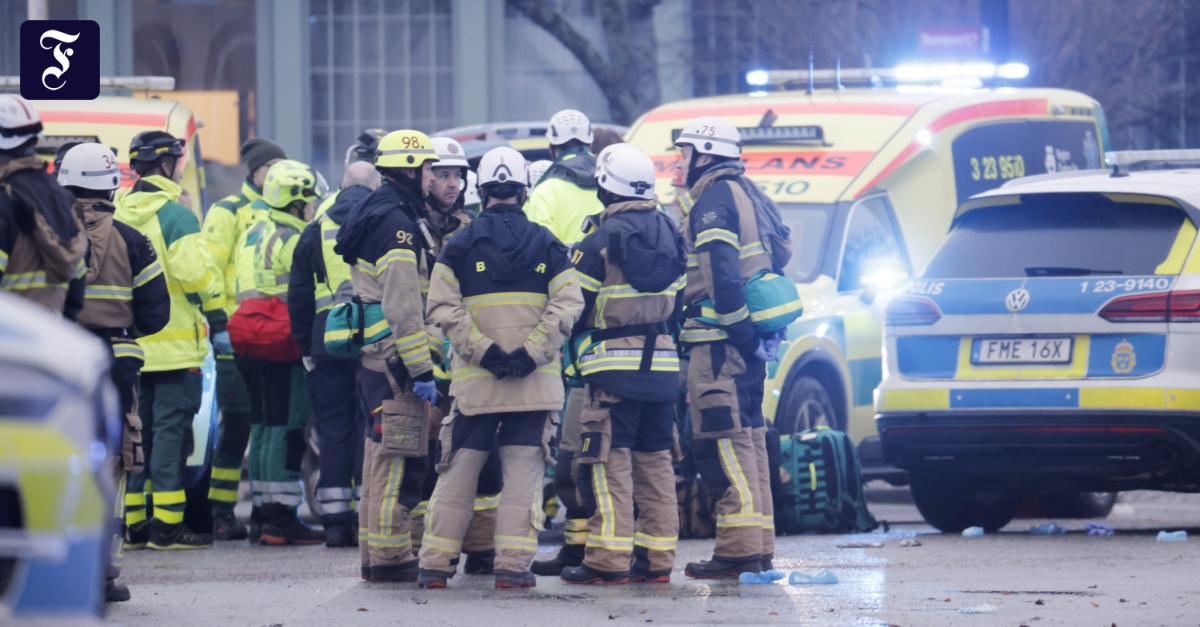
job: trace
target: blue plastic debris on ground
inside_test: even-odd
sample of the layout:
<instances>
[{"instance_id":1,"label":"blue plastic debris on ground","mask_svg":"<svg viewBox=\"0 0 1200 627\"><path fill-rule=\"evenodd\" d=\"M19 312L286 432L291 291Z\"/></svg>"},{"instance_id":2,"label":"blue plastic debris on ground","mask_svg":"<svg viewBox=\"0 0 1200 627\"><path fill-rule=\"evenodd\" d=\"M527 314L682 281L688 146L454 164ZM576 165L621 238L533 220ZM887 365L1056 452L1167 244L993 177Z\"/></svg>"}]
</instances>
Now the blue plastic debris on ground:
<instances>
[{"instance_id":1,"label":"blue plastic debris on ground","mask_svg":"<svg viewBox=\"0 0 1200 627\"><path fill-rule=\"evenodd\" d=\"M829 570L824 570L812 575L799 571L793 571L790 575L788 579L790 585L836 584L838 581L837 577Z\"/></svg>"},{"instance_id":2,"label":"blue plastic debris on ground","mask_svg":"<svg viewBox=\"0 0 1200 627\"><path fill-rule=\"evenodd\" d=\"M1068 531L1066 529L1053 522L1049 522L1031 527L1029 532L1033 535L1057 535L1064 534Z\"/></svg>"},{"instance_id":3,"label":"blue plastic debris on ground","mask_svg":"<svg viewBox=\"0 0 1200 627\"><path fill-rule=\"evenodd\" d=\"M768 585L785 578L786 576L783 572L776 570L769 570L761 573L741 573L739 576L739 582L743 584L752 585Z\"/></svg>"},{"instance_id":4,"label":"blue plastic debris on ground","mask_svg":"<svg viewBox=\"0 0 1200 627\"><path fill-rule=\"evenodd\" d=\"M1170 532L1164 531L1160 531L1157 536L1157 541L1165 541L1178 542L1187 541L1187 531L1181 530L1179 531Z\"/></svg>"},{"instance_id":5,"label":"blue plastic debris on ground","mask_svg":"<svg viewBox=\"0 0 1200 627\"><path fill-rule=\"evenodd\" d=\"M982 527L974 526L973 527L969 527L963 530L962 535L964 537L980 537L984 535L984 530Z\"/></svg>"},{"instance_id":6,"label":"blue plastic debris on ground","mask_svg":"<svg viewBox=\"0 0 1200 627\"><path fill-rule=\"evenodd\" d=\"M1089 522L1086 526L1087 535L1092 536L1111 536L1115 535L1113 527L1104 523Z\"/></svg>"}]
</instances>

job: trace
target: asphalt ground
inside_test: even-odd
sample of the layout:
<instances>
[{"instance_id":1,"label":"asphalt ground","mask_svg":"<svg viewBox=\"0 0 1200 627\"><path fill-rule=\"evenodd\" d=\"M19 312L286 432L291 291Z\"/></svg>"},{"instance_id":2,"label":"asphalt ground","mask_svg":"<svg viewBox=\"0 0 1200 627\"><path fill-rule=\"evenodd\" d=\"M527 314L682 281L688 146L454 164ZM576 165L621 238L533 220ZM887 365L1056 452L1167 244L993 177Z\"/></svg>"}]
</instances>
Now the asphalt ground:
<instances>
[{"instance_id":1,"label":"asphalt ground","mask_svg":"<svg viewBox=\"0 0 1200 627\"><path fill-rule=\"evenodd\" d=\"M680 541L677 571L669 584L634 584L623 586L572 586L552 578L539 578L537 589L494 591L491 577L458 575L447 590L424 591L411 584L373 584L360 580L357 550L321 547L260 547L241 542L219 543L211 550L168 552L140 551L127 553L123 581L131 587L133 600L108 606L110 623L131 626L176 627L192 625L248 626L499 625L562 626L633 624L774 624L915 626L962 625L1097 625L1200 625L1200 496L1141 492L1124 494L1106 522L1118 530L1114 537L1086 536L1084 520L1056 521L1071 532L1057 536L1032 536L1027 529L1045 520L1019 518L999 533L977 538L938 533L923 523L903 490L874 487L872 512L887 523L890 531L848 536L791 536L778 539L776 567L784 572L830 570L840 579L836 585L804 586L696 582L681 575L683 563L709 557L712 541ZM1157 542L1155 535L1162 530L1189 529L1190 542ZM859 542L882 543L882 548L839 548ZM988 605L994 612L968 615L960 611ZM905 539L919 540L921 546L901 547ZM555 547L543 547L540 557L552 556Z\"/></svg>"}]
</instances>

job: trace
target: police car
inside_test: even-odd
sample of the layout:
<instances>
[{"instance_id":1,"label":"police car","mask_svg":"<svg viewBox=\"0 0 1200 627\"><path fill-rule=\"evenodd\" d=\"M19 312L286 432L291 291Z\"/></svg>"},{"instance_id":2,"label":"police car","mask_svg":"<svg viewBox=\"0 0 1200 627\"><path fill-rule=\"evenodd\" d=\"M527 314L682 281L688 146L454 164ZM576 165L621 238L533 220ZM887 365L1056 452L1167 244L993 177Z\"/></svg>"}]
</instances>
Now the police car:
<instances>
[{"instance_id":1,"label":"police car","mask_svg":"<svg viewBox=\"0 0 1200 627\"><path fill-rule=\"evenodd\" d=\"M1058 173L1019 179L961 203L946 239L905 294L891 299L885 314L885 377L876 394L877 424L886 458L910 473L914 500L927 522L946 532L976 525L995 530L1010 522L1024 493L1049 494L1051 507L1084 507L1098 499L1094 493L1136 489L1200 491L1200 323L1200 258L1196 238L1200 215L1200 171L1177 166L1200 167L1200 151L1109 153L1106 160L1114 169Z\"/></svg>"},{"instance_id":2,"label":"police car","mask_svg":"<svg viewBox=\"0 0 1200 627\"><path fill-rule=\"evenodd\" d=\"M113 506L116 490L108 450L119 450L121 423L117 393L109 378L109 352L93 335L28 301L0 291L0 417L0 624L102 625L104 579L110 559Z\"/></svg>"}]
</instances>

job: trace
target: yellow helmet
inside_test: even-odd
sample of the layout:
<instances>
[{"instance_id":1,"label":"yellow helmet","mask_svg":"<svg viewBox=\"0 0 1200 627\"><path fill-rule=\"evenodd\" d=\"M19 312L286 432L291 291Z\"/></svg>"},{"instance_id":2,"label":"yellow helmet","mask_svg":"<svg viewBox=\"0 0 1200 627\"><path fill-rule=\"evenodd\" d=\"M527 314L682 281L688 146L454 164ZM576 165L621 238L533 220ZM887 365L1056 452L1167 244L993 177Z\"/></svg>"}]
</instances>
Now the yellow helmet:
<instances>
[{"instance_id":1,"label":"yellow helmet","mask_svg":"<svg viewBox=\"0 0 1200 627\"><path fill-rule=\"evenodd\" d=\"M319 196L318 191L319 177L310 166L294 160L283 160L276 163L269 168L263 186L262 200L272 207L281 209L298 200L307 202L315 199Z\"/></svg>"},{"instance_id":2,"label":"yellow helmet","mask_svg":"<svg viewBox=\"0 0 1200 627\"><path fill-rule=\"evenodd\" d=\"M397 130L389 133L379 141L375 161L376 167L395 168L417 168L427 161L438 161L438 156L430 139L426 134L413 130Z\"/></svg>"}]
</instances>

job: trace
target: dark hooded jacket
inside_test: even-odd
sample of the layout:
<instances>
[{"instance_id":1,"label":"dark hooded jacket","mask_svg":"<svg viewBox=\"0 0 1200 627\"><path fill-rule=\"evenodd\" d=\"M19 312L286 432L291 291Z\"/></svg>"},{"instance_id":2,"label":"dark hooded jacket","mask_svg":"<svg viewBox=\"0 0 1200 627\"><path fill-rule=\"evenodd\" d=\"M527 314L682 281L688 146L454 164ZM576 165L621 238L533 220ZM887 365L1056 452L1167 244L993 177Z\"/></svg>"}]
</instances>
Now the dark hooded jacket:
<instances>
[{"instance_id":1,"label":"dark hooded jacket","mask_svg":"<svg viewBox=\"0 0 1200 627\"><path fill-rule=\"evenodd\" d=\"M323 340L323 334L328 311L317 312L316 293L317 284L325 281L327 275L320 220L313 220L304 229L295 248L288 290L288 305L291 327L304 356L327 357ZM334 203L322 216L343 227L354 208L371 194L371 190L362 186L351 186L339 191Z\"/></svg>"}]
</instances>

